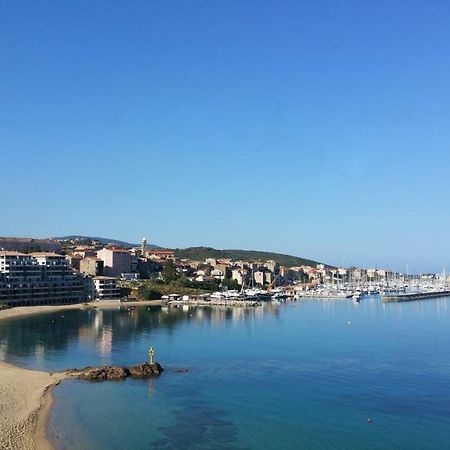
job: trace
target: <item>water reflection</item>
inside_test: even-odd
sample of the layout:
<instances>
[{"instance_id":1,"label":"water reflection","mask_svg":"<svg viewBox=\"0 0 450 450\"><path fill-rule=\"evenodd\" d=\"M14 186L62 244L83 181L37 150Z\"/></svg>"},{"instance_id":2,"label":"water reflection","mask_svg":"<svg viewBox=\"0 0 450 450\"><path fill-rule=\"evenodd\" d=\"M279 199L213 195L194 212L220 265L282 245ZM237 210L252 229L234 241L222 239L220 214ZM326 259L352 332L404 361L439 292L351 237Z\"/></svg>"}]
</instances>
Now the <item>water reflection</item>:
<instances>
[{"instance_id":1,"label":"water reflection","mask_svg":"<svg viewBox=\"0 0 450 450\"><path fill-rule=\"evenodd\" d=\"M129 355L135 354L138 346L143 359L147 357L148 349L143 348L159 338L159 346L164 345L178 330L186 330L188 326L194 330L224 328L230 331L237 329L244 330L248 338L260 329L260 324L269 320L283 329L284 323L294 317L305 330L312 324L327 323L326 327L334 323L355 325L364 323L372 329L391 322L395 327L408 326L415 322L410 319L420 319L424 326L430 326L430 322L449 318L448 298L400 303L381 303L379 298L365 297L358 305L349 300L333 300L305 299L292 304L273 305L269 303L257 308L216 308L200 307L162 308L158 306L130 308L126 307L104 308L94 308L39 314L5 320L0 323L0 359L33 368L59 370L78 365L120 363L134 362ZM191 350L187 348L183 351L187 358L194 358ZM189 332L189 339L196 338L196 333ZM160 340L161 336L165 336L165 341ZM316 327L311 332L318 332ZM165 350L170 350L167 344Z\"/></svg>"},{"instance_id":2,"label":"water reflection","mask_svg":"<svg viewBox=\"0 0 450 450\"><path fill-rule=\"evenodd\" d=\"M205 326L218 326L219 324L243 321L249 326L264 315L276 316L280 313L277 308L268 307L246 308L224 308L190 307L168 309L157 306L130 308L126 307L104 308L92 308L67 311L63 314L57 312L32 315L21 318L15 318L2 321L0 329L0 359L7 360L33 367L33 363L40 368L44 367L44 354L52 354L55 358L72 352L75 362L78 358L76 354L94 352L102 358L102 362L107 362L113 352L113 348L137 339L141 336L154 335L161 332L170 335L178 327L186 323L201 324Z\"/></svg>"},{"instance_id":3,"label":"water reflection","mask_svg":"<svg viewBox=\"0 0 450 450\"><path fill-rule=\"evenodd\" d=\"M442 442L450 442L450 355L449 299L383 304L376 298L363 298L358 305L351 301L308 299L277 305L267 304L257 309L186 308L170 309L155 307L74 310L69 312L38 315L0 322L0 357L30 367L50 370L95 364L134 364L147 358L150 344L155 347L157 357L166 369L162 376L153 380L129 379L122 383L90 383L70 379L55 390L55 407L51 422L62 438L60 448L66 450L131 448L139 450L178 448L226 449L253 448L313 449L344 448L406 448L411 449L442 448ZM177 374L170 368L189 367L189 373ZM367 433L368 416L376 418Z\"/></svg>"}]
</instances>

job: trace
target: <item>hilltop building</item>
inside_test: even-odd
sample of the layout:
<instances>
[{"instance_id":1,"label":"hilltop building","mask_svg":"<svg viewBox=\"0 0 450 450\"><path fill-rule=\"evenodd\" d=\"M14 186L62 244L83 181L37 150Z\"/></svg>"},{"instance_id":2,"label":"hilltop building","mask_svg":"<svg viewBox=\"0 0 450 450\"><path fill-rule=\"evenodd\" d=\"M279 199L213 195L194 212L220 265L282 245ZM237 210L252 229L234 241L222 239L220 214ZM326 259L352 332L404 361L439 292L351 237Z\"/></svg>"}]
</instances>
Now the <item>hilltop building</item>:
<instances>
[{"instance_id":1,"label":"hilltop building","mask_svg":"<svg viewBox=\"0 0 450 450\"><path fill-rule=\"evenodd\" d=\"M50 239L21 238L21 237L0 237L0 250L9 251L13 251L26 253L39 251L58 252L61 250L61 245L58 241Z\"/></svg>"},{"instance_id":2,"label":"hilltop building","mask_svg":"<svg viewBox=\"0 0 450 450\"><path fill-rule=\"evenodd\" d=\"M73 255L77 255L83 258L90 257L95 257L97 253L97 250L92 246L77 246L73 251Z\"/></svg>"},{"instance_id":3,"label":"hilltop building","mask_svg":"<svg viewBox=\"0 0 450 450\"><path fill-rule=\"evenodd\" d=\"M175 252L171 250L147 250L146 252L146 256L151 259L159 260L174 259L175 259Z\"/></svg>"},{"instance_id":4,"label":"hilltop building","mask_svg":"<svg viewBox=\"0 0 450 450\"><path fill-rule=\"evenodd\" d=\"M97 252L97 257L103 261L104 265L104 275L112 277L119 277L123 273L128 273L132 271L132 259L131 254L128 250L112 247L110 248L104 248Z\"/></svg>"}]
</instances>

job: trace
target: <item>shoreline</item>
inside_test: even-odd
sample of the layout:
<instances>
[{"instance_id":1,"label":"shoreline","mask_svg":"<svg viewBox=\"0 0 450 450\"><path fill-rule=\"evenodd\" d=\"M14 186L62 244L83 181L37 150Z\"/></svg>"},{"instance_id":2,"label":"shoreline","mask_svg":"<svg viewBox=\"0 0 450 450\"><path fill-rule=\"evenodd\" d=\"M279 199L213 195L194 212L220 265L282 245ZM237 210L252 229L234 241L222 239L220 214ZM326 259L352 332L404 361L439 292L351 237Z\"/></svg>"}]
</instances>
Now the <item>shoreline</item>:
<instances>
[{"instance_id":1,"label":"shoreline","mask_svg":"<svg viewBox=\"0 0 450 450\"><path fill-rule=\"evenodd\" d=\"M93 301L86 303L81 303L61 305L50 305L28 306L13 307L11 308L0 310L0 320L31 315L34 314L50 312L55 312L63 310L80 309L94 309L106 307L131 306L157 306L162 304L161 300L149 300L130 302L120 302L113 300L99 300L97 301Z\"/></svg>"},{"instance_id":2,"label":"shoreline","mask_svg":"<svg viewBox=\"0 0 450 450\"><path fill-rule=\"evenodd\" d=\"M0 410L5 413L0 417L0 448L7 450L50 450L54 448L46 436L46 425L52 402L51 391L57 385L66 377L64 373L51 373L21 368L0 360Z\"/></svg>"},{"instance_id":3,"label":"shoreline","mask_svg":"<svg viewBox=\"0 0 450 450\"><path fill-rule=\"evenodd\" d=\"M54 387L67 377L64 372L57 372L53 373L23 368L0 360L0 412L0 448L7 450L53 450L54 447L47 437L47 423L53 400L52 393ZM103 300L95 302L66 305L53 305L18 307L0 310L0 321L3 320L22 317L34 314L53 312L64 310L125 306L161 305L161 301L122 302Z\"/></svg>"}]
</instances>

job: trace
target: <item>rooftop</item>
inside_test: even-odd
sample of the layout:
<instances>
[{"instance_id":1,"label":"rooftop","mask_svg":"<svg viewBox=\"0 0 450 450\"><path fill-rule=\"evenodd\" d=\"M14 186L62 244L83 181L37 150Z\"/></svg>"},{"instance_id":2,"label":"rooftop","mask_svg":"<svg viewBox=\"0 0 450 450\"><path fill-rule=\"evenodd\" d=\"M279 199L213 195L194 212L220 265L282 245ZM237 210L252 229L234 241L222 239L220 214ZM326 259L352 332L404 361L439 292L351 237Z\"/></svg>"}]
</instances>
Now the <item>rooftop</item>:
<instances>
[{"instance_id":1,"label":"rooftop","mask_svg":"<svg viewBox=\"0 0 450 450\"><path fill-rule=\"evenodd\" d=\"M106 247L99 251L106 250L108 250L113 252L116 253L130 253L129 250L120 248L108 247Z\"/></svg>"},{"instance_id":2,"label":"rooftop","mask_svg":"<svg viewBox=\"0 0 450 450\"><path fill-rule=\"evenodd\" d=\"M31 256L29 255L15 251L7 251L1 250L0 252L0 256Z\"/></svg>"},{"instance_id":3,"label":"rooftop","mask_svg":"<svg viewBox=\"0 0 450 450\"><path fill-rule=\"evenodd\" d=\"M34 257L52 257L65 258L65 256L63 255L52 252L34 252L30 254L30 255Z\"/></svg>"}]
</instances>

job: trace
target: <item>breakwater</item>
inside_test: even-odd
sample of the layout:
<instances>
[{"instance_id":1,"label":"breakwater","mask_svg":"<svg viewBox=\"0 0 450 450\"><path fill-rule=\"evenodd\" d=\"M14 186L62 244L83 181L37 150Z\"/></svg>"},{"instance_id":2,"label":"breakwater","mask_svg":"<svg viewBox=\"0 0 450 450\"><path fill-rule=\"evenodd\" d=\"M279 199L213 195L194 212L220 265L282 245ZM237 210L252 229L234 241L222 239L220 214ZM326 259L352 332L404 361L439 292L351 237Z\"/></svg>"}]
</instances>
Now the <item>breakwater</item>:
<instances>
[{"instance_id":1,"label":"breakwater","mask_svg":"<svg viewBox=\"0 0 450 450\"><path fill-rule=\"evenodd\" d=\"M444 291L419 292L412 293L408 293L385 295L380 296L383 302L394 302L409 301L425 299L430 299L434 298L450 296L450 290Z\"/></svg>"}]
</instances>

